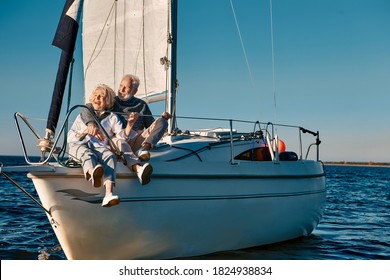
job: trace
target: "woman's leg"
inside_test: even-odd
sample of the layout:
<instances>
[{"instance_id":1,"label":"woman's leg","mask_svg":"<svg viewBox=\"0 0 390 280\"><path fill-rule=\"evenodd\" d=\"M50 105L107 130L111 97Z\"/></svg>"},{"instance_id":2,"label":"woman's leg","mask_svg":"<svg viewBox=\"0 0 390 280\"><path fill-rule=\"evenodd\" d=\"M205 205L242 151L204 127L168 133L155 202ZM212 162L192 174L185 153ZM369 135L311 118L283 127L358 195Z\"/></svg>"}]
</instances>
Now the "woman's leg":
<instances>
[{"instance_id":1,"label":"woman's leg","mask_svg":"<svg viewBox=\"0 0 390 280\"><path fill-rule=\"evenodd\" d=\"M82 165L85 178L88 180L90 179L93 168L97 165L98 161L98 159L94 152L86 145L84 144L79 145L77 144L73 144L69 146L69 154L73 157L80 161Z\"/></svg>"},{"instance_id":2,"label":"woman's leg","mask_svg":"<svg viewBox=\"0 0 390 280\"><path fill-rule=\"evenodd\" d=\"M116 175L116 155L112 153L109 149L101 147L96 149L100 153L101 163L104 168L104 175L103 184L105 187L105 195L102 204L103 207L110 207L119 204L119 197L113 194L113 190L115 185Z\"/></svg>"}]
</instances>

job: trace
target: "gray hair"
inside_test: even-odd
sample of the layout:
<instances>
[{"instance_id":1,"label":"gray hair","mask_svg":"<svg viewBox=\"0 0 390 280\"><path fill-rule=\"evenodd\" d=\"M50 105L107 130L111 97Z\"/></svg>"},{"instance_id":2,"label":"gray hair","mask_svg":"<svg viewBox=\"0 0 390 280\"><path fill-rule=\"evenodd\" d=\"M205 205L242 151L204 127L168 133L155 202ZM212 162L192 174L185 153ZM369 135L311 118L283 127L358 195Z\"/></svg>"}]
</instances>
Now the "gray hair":
<instances>
[{"instance_id":1,"label":"gray hair","mask_svg":"<svg viewBox=\"0 0 390 280\"><path fill-rule=\"evenodd\" d=\"M131 74L127 74L123 76L122 79L122 80L126 78L130 79L132 81L131 84L133 86L136 88L138 88L140 83L140 79L136 76Z\"/></svg>"}]
</instances>

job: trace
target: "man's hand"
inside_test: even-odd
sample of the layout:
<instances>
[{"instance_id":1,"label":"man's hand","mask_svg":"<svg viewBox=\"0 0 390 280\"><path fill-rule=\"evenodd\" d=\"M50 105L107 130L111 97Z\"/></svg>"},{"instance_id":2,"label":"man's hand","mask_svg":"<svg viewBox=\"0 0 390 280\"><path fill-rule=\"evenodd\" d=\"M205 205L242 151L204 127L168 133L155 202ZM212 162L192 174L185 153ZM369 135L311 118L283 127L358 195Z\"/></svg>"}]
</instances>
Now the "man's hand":
<instances>
[{"instance_id":1,"label":"man's hand","mask_svg":"<svg viewBox=\"0 0 390 280\"><path fill-rule=\"evenodd\" d=\"M131 126L133 126L136 121L137 121L138 117L138 113L136 112L131 112L129 115L128 120L128 124Z\"/></svg>"},{"instance_id":2,"label":"man's hand","mask_svg":"<svg viewBox=\"0 0 390 280\"><path fill-rule=\"evenodd\" d=\"M172 117L171 116L168 112L164 112L161 116L163 118L167 120L168 120Z\"/></svg>"}]
</instances>

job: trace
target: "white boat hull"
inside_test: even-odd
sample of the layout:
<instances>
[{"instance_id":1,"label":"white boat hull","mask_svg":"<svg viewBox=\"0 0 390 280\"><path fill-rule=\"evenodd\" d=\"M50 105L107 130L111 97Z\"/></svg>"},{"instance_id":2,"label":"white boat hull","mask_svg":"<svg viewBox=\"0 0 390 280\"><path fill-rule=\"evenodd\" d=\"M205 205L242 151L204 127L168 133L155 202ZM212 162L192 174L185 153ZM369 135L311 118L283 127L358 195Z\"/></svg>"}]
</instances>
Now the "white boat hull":
<instances>
[{"instance_id":1,"label":"white boat hull","mask_svg":"<svg viewBox=\"0 0 390 280\"><path fill-rule=\"evenodd\" d=\"M318 224L322 216L326 193L325 186L325 177L321 163L314 161L272 162L251 162L242 161L235 164L216 162L177 161L163 162L157 160L153 163L154 171L151 183L142 187L136 177L122 164L118 164L116 193L120 196L121 202L117 207L105 208L100 206L104 192L103 188L93 188L84 178L80 168L74 169L58 167L52 172L34 172L30 174L43 205L50 210L52 217L48 216L57 237L68 259L161 259L193 256L226 250L231 250L279 242L310 234Z\"/></svg>"}]
</instances>

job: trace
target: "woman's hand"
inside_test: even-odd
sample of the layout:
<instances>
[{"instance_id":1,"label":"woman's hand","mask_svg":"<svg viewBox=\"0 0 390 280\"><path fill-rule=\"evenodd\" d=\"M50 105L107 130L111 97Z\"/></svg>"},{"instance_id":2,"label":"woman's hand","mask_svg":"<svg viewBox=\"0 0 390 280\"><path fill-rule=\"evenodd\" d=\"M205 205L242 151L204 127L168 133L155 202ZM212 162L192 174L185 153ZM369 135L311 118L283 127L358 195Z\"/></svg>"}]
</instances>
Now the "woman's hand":
<instances>
[{"instance_id":1,"label":"woman's hand","mask_svg":"<svg viewBox=\"0 0 390 280\"><path fill-rule=\"evenodd\" d=\"M84 135L85 134L96 137L99 141L104 141L105 138L103 133L100 131L95 123L90 123L87 125L87 129L84 131Z\"/></svg>"}]
</instances>

